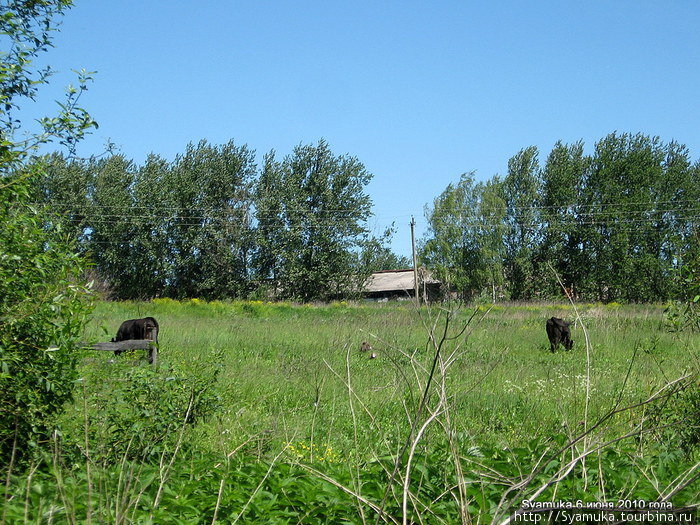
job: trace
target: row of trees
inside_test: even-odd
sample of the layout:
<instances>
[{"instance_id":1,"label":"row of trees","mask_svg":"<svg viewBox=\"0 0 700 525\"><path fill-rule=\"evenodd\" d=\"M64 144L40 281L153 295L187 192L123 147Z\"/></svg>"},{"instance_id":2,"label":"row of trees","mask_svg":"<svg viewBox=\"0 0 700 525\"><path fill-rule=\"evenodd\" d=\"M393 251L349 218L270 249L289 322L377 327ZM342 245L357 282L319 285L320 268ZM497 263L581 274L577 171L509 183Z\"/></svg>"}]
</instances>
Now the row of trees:
<instances>
[{"instance_id":1,"label":"row of trees","mask_svg":"<svg viewBox=\"0 0 700 525\"><path fill-rule=\"evenodd\" d=\"M54 155L37 160L42 177L37 179L35 201L47 205L78 240L80 251L92 259L98 277L108 283L114 298L129 299L159 296L217 298L260 296L315 300L349 296L358 291L370 271L410 266L408 259L395 256L388 247L391 230L377 237L370 235L366 221L371 215L371 201L364 189L372 177L355 157L334 155L327 142L299 146L281 160L270 151L257 166L253 149L230 142L217 146L201 141L170 162L153 154L140 167L120 154L101 159L79 160ZM598 142L590 155L585 153L583 143L556 144L541 167L536 147L525 148L509 159L507 175L476 183L473 174L464 174L457 183L449 185L425 211L430 227L420 246L420 260L466 300L482 293L496 299L526 300L562 294L556 275L580 297L594 300L659 301L678 295L678 271L700 252L697 223L700 219L700 164L693 164L686 146L649 136L612 133Z\"/></svg>"},{"instance_id":2,"label":"row of trees","mask_svg":"<svg viewBox=\"0 0 700 525\"><path fill-rule=\"evenodd\" d=\"M473 174L464 174L456 184L451 184L425 209L430 228L421 246L422 260L465 298L480 294L519 300L562 295L556 275L580 297L594 300L655 301L668 299L680 293L678 276L681 268L700 254L700 164L692 162L687 148L676 142L665 143L653 136L612 133L596 143L592 154L585 154L583 142L572 144L557 143L547 157L544 166L540 166L538 149L534 147L523 149L509 160L507 175L476 183Z\"/></svg>"},{"instance_id":3,"label":"row of trees","mask_svg":"<svg viewBox=\"0 0 700 525\"><path fill-rule=\"evenodd\" d=\"M107 283L115 299L151 298L155 296L217 298L247 297L256 294L309 301L355 294L368 274L378 268L407 264L388 250L391 231L372 237L366 223L371 214L371 201L364 189L372 177L355 157L334 155L326 141L296 147L292 153L279 160L273 151L264 156L261 168L256 165L255 152L247 146L234 144L212 145L205 141L191 145L172 162L151 154L140 167L120 154L101 159L78 160L56 155L39 159L44 176L37 180L35 200L55 210L55 215L78 240L79 250L93 261L98 278Z\"/></svg>"}]
</instances>

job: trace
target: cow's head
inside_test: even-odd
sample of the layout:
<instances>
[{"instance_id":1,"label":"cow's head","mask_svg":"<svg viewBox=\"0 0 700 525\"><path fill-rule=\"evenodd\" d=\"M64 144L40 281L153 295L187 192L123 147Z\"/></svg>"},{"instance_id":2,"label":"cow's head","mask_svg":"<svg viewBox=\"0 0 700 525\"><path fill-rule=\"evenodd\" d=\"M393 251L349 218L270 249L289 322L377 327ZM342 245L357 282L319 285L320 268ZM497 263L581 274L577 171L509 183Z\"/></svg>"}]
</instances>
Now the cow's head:
<instances>
[{"instance_id":1,"label":"cow's head","mask_svg":"<svg viewBox=\"0 0 700 525\"><path fill-rule=\"evenodd\" d=\"M144 319L144 338L152 340L157 341L158 329L158 325L154 318L148 317Z\"/></svg>"}]
</instances>

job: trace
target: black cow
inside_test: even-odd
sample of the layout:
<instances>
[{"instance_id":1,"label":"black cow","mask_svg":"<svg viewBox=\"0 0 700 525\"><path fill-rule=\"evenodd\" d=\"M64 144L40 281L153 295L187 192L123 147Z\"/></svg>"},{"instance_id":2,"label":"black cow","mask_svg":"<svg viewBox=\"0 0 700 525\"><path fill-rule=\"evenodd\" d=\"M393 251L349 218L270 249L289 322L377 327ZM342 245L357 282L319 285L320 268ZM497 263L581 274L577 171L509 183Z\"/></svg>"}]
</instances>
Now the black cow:
<instances>
[{"instance_id":1,"label":"black cow","mask_svg":"<svg viewBox=\"0 0 700 525\"><path fill-rule=\"evenodd\" d=\"M116 337L112 339L112 342L118 342L128 340L138 340L149 339L158 342L158 336L159 326L157 320L153 316L140 319L132 319L123 322L118 330ZM122 351L117 349L114 355L119 355Z\"/></svg>"},{"instance_id":2,"label":"black cow","mask_svg":"<svg viewBox=\"0 0 700 525\"><path fill-rule=\"evenodd\" d=\"M574 342L571 338L570 328L571 322L566 322L559 318L553 317L546 321L546 329L550 344L550 350L554 353L560 342L567 350L571 350Z\"/></svg>"}]
</instances>

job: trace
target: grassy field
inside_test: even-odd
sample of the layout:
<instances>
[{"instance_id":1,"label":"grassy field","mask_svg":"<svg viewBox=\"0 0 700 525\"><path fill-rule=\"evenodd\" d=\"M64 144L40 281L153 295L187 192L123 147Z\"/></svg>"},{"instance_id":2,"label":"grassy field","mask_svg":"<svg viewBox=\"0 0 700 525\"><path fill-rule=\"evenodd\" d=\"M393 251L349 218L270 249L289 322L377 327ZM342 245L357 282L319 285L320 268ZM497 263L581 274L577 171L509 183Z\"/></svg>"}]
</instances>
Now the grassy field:
<instances>
[{"instance_id":1,"label":"grassy field","mask_svg":"<svg viewBox=\"0 0 700 525\"><path fill-rule=\"evenodd\" d=\"M156 300L149 303L99 303L86 337L95 341L109 340L124 319L154 315L160 323L160 364L157 372L137 363L133 356L116 360L110 355L89 355L83 361L76 402L64 415L64 439L57 443L52 473L40 483L64 485L54 503L29 488L41 478L17 480L17 513L34 520L27 504L61 508L57 514L78 522L93 516L112 522L161 522L178 514L186 522L374 522L381 506L383 521L487 523L504 520L526 498L608 501L624 498L657 500L667 496L677 505L699 501L697 483L685 483L698 474L698 431L689 425L700 403L696 385L674 394L668 384L700 369L698 334L673 334L665 329L662 306L645 305L514 305L458 309L413 307L409 304L305 305ZM553 315L573 321L574 350L550 352L543 323ZM359 351L362 340L370 342L377 357ZM660 393L658 401L625 410ZM112 493L131 496L113 502Z\"/></svg>"},{"instance_id":2,"label":"grassy field","mask_svg":"<svg viewBox=\"0 0 700 525\"><path fill-rule=\"evenodd\" d=\"M318 438L342 448L354 446L347 383L348 367L354 393L374 417L390 427L402 428L411 396L418 397L426 376L416 378L405 355L413 355L419 364L428 368L435 351L428 339L433 322L437 338L444 328L445 312L438 309L417 311L409 306L351 306L341 303L329 306L296 306L256 303L224 304L193 301L181 304L165 300L152 303L102 303L97 310L90 335L98 340L113 336L122 319L153 314L160 321L161 365L195 366L198 356L220 352L220 382L225 407L206 443L221 452L236 446L241 438L263 431L283 441ZM575 312L568 306L510 306L482 307L463 337L444 345L447 353L462 345L447 378L459 432L506 445L517 445L526 440L577 425L585 417L586 377L590 369L590 395L589 418L593 419L608 410L619 395L629 402L647 397L667 382L698 366L698 337L665 332L661 306L582 305L579 314L588 332L591 349L587 352L582 326L573 327L574 351L551 354L544 328L545 319L553 315L575 320ZM464 309L451 322L450 335L459 332L474 310ZM363 340L371 343L378 358L373 360L358 350Z\"/></svg>"}]
</instances>

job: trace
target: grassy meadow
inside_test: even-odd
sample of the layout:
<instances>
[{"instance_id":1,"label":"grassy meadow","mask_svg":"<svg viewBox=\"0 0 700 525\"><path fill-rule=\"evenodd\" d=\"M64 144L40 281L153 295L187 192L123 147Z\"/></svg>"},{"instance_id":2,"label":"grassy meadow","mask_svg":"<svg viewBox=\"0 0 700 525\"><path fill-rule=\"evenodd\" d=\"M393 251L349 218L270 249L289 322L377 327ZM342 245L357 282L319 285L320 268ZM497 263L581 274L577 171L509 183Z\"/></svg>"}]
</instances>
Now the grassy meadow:
<instances>
[{"instance_id":1,"label":"grassy meadow","mask_svg":"<svg viewBox=\"0 0 700 525\"><path fill-rule=\"evenodd\" d=\"M278 303L177 301L165 299L148 302L105 302L98 304L86 337L91 341L108 341L124 319L154 315L160 323L160 361L157 371L132 356L88 353L81 362L75 402L65 413L48 468L16 476L7 515L33 522L193 523L263 522L267 523L376 522L449 523L488 523L505 521L524 499L604 501L669 499L677 506L699 502L697 429L700 400L695 379L677 380L700 369L698 334L670 333L664 325L663 307L654 305L502 305L454 309L436 307L416 309L407 303L304 305ZM544 323L551 315L577 322L572 326L573 350L550 353ZM359 350L362 341L369 341L377 358Z\"/></svg>"},{"instance_id":2,"label":"grassy meadow","mask_svg":"<svg viewBox=\"0 0 700 525\"><path fill-rule=\"evenodd\" d=\"M113 336L122 319L151 315L160 320L161 365L196 366L198 356L220 352L220 384L224 409L207 429L212 432L200 443L222 453L236 447L242 438L264 431L279 445L297 439L329 442L339 448L367 454L365 447L356 450L347 387L348 366L353 390L366 410L390 431L405 431L406 413L426 379L414 375L405 355L411 355L427 369L435 352L428 339L432 323L438 338L444 327L444 311L424 309L418 312L408 304L384 306L368 305L293 306L284 304L178 302L157 299L154 303L101 303L96 312L90 336L98 340ZM579 424L585 415L587 356L584 333L580 326L573 326L574 350L550 352L543 322L553 315L575 320L575 312L567 305L481 307L464 336L444 347L448 352L460 344L458 358L447 376L458 432L508 446ZM669 334L664 328L661 306L622 306L614 304L581 306L580 315L590 339L590 418L603 414L620 394L629 402L639 400L698 365L698 336ZM466 308L451 321L450 334L458 333L474 311ZM362 341L369 341L378 357L373 360L359 350Z\"/></svg>"}]
</instances>

